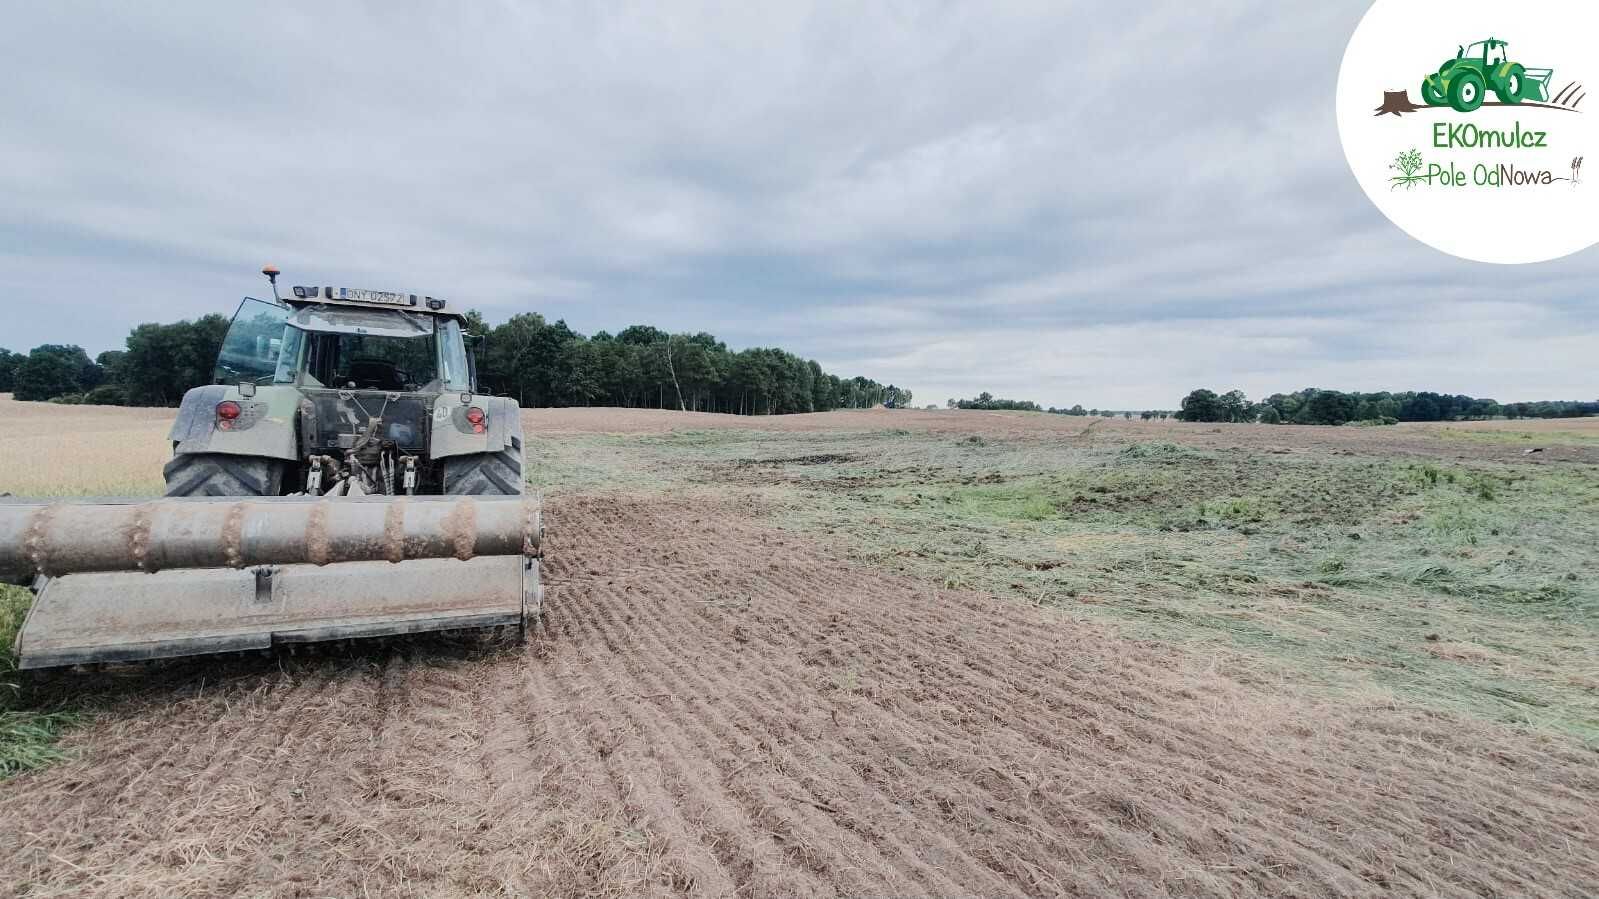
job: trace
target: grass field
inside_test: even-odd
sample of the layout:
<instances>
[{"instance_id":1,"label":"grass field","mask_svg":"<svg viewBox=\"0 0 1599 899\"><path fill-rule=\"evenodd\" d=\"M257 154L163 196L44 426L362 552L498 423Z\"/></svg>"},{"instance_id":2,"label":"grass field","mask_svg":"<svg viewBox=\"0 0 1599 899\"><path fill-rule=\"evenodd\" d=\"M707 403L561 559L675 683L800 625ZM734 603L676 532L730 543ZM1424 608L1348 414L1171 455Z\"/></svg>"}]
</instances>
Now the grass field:
<instances>
[{"instance_id":1,"label":"grass field","mask_svg":"<svg viewBox=\"0 0 1599 899\"><path fill-rule=\"evenodd\" d=\"M1148 894L1343 894L1382 883L1407 892L1570 892L1561 871L1594 886L1594 853L1545 855L1522 811L1578 843L1599 833L1591 802L1599 723L1599 420L1322 429L1089 420L1034 414L876 411L762 419L620 410L527 411L529 480L550 502L552 636L523 655L466 664L399 649L277 668L191 662L84 690L26 693L0 668L0 776L70 756L61 778L107 782L106 804L146 766L168 767L167 800L193 803L192 778L228 800L181 833L95 853L77 852L70 867L32 857L31 870L70 893L87 866L144 877L137 891L229 892L241 882L192 879L268 836L220 822L267 783L236 782L229 753L268 753L351 808L392 795L396 811L446 802L438 778L486 808L510 793L557 818L515 821L501 849L507 877L534 892L625 892L695 882L722 890L1092 892L1135 871ZM0 402L0 492L45 495L157 493L168 413ZM402 753L386 763L419 779L364 769L360 747L400 726L407 745L487 767L477 774ZM338 844L411 883L415 869L350 826L303 832L306 847ZM1292 849L1246 827L1320 802L1328 818ZM919 868L884 832L918 845L963 846L942 868ZM550 839L598 867L568 869L514 847ZM207 749L144 751L146 742L192 727L208 729ZM45 820L52 780L34 778L9 807ZM0 639L15 630L26 592L0 593ZM1254 797L1251 772L1303 767L1293 787L1271 777ZM394 819L427 841L464 824ZM342 724L370 705L382 712L371 736ZM1090 810L1072 779L1109 777ZM526 744L532 754L514 779L497 758ZM168 839L218 854L170 863ZM80 845L72 827L51 825L58 848ZM1107 754L1085 772L1071 768L1077 752ZM838 808L859 805L870 820L838 823ZM594 746L597 756L567 755L560 739ZM1463 845L1450 827L1481 819ZM810 797L804 814L784 804L797 791ZM896 758L922 773L883 774ZM452 879L437 892L477 894Z\"/></svg>"},{"instance_id":2,"label":"grass field","mask_svg":"<svg viewBox=\"0 0 1599 899\"><path fill-rule=\"evenodd\" d=\"M969 587L1114 626L1130 634L1210 649L1239 677L1394 697L1524 727L1559 732L1599 746L1599 543L1599 471L1587 455L1549 464L1463 456L1453 442L1480 434L1519 439L1522 432L1454 426L1431 430L1434 456L1414 455L1411 429L1341 429L1356 441L1334 450L1218 445L1215 428L1184 428L1115 424L1090 439L947 433L938 430L804 431L691 430L649 435L572 435L538 442L532 479L544 490L611 489L735 493L756 499L772 521L832 544L851 559L952 587ZM1582 446L1599 434L1592 421L1540 430L1538 445ZM1251 427L1289 442L1306 430ZM1194 447L1186 435L1212 438Z\"/></svg>"}]
</instances>

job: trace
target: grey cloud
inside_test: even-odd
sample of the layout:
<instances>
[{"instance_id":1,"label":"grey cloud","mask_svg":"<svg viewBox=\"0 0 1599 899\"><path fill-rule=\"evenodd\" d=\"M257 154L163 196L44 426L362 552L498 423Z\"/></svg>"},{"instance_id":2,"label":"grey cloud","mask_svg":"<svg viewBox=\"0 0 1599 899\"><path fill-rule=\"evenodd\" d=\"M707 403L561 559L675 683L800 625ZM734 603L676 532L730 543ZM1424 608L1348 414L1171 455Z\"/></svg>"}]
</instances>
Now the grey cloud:
<instances>
[{"instance_id":1,"label":"grey cloud","mask_svg":"<svg viewBox=\"0 0 1599 899\"><path fill-rule=\"evenodd\" d=\"M1314 5L1231 1L1205 4L530 4L369 7L279 4L253 10L184 3L136 9L53 3L15 10L0 47L12 75L0 103L0 299L6 347L73 338L96 350L116 346L132 323L217 312L260 285L253 270L270 259L294 282L371 284L452 296L497 318L532 308L588 331L642 321L715 333L736 345L783 345L836 369L903 383L932 400L989 389L1058 404L1168 408L1191 385L1242 386L1256 393L1311 384L1460 390L1516 399L1595 394L1580 362L1599 349L1587 288L1599 267L1594 251L1544 266L1505 269L1454 261L1403 237L1361 197L1338 148L1330 103L1343 44L1367 4L1359 0Z\"/></svg>"}]
</instances>

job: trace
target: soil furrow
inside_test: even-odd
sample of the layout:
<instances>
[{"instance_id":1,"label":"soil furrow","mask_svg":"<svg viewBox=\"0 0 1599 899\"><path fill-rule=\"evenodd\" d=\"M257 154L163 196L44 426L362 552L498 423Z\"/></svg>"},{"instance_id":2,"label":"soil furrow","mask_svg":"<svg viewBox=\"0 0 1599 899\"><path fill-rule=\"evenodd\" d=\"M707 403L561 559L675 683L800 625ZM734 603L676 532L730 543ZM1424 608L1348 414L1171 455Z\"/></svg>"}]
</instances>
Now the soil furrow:
<instances>
[{"instance_id":1,"label":"soil furrow","mask_svg":"<svg viewBox=\"0 0 1599 899\"><path fill-rule=\"evenodd\" d=\"M759 863L749 866L754 879L740 886L749 895L771 894L769 882L791 878L788 889L811 883L815 892L827 892L814 863L797 864L791 845L772 848L774 844L792 842L793 831L791 803L775 793L753 802L744 787L723 777L717 769L714 779L695 784L696 791L707 791L716 784L716 804L738 809L738 822L720 822L719 830L743 834L746 841L759 832L765 836L754 841L761 847ZM717 717L713 707L717 697L726 693L731 684L710 685L685 681L673 661L686 650L686 644L670 646L655 638L648 647L635 644L614 626L615 610L601 607L603 590L588 593L594 604L585 625L601 635L607 645L636 651L656 667L641 684L654 692L668 686L667 695L699 702L697 712L673 723L672 730L690 729L697 739L682 743L699 748L690 750L690 756L720 747L726 751L753 750L752 741L738 739L725 726L718 728L709 723ZM652 616L651 625L667 633L682 634L686 623ZM857 868L849 859L836 859L848 871ZM775 829L765 822L775 819L781 822ZM740 831L729 828L734 823L741 825ZM660 632L646 629L654 637ZM658 613L660 603L651 608Z\"/></svg>"},{"instance_id":2,"label":"soil furrow","mask_svg":"<svg viewBox=\"0 0 1599 899\"><path fill-rule=\"evenodd\" d=\"M662 712L661 699L677 700L658 668L650 668L647 648L635 644L632 649L595 664L602 674L602 686L607 705L618 720L625 720L632 737L625 749L642 753L669 796L682 807L678 814L688 825L681 828L691 841L696 839L713 869L705 882L695 882L696 893L759 895L761 885L785 865L766 840L752 839L754 824L720 787L723 771L736 756L732 747L708 745L690 737L683 719ZM824 891L821 883L810 879L805 871L784 870L789 889L798 895ZM594 620L605 613L590 604L582 629L599 634L606 629ZM616 644L620 638L609 634L601 641ZM617 673L618 664L627 671L625 679ZM586 593L592 599L597 591Z\"/></svg>"}]
</instances>

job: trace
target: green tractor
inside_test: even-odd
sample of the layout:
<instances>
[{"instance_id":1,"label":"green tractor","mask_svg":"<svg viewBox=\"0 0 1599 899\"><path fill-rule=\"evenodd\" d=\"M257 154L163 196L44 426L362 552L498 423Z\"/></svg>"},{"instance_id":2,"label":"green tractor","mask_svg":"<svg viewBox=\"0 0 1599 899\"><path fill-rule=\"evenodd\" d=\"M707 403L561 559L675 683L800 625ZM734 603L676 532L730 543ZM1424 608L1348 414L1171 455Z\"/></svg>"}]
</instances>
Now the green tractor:
<instances>
[{"instance_id":1,"label":"green tractor","mask_svg":"<svg viewBox=\"0 0 1599 899\"><path fill-rule=\"evenodd\" d=\"M1529 68L1508 59L1507 42L1490 38L1460 48L1455 58L1444 62L1437 73L1426 76L1421 88L1422 99L1430 106L1449 106L1460 112L1472 112L1484 103L1486 93L1491 90L1502 103L1509 105L1519 104L1524 100L1545 101L1552 68Z\"/></svg>"}]
</instances>

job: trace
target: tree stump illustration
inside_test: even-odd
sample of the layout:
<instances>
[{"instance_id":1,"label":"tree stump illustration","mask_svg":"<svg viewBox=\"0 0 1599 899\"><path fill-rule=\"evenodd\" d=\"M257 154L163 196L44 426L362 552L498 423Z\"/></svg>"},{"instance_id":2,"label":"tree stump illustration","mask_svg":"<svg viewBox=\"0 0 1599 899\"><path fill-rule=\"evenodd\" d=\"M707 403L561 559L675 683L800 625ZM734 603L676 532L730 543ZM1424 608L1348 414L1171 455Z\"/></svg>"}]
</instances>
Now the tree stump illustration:
<instances>
[{"instance_id":1,"label":"tree stump illustration","mask_svg":"<svg viewBox=\"0 0 1599 899\"><path fill-rule=\"evenodd\" d=\"M1401 90L1399 91L1384 91L1382 105L1376 109L1375 115L1392 114L1396 116L1426 108L1416 104L1409 98L1408 91Z\"/></svg>"}]
</instances>

